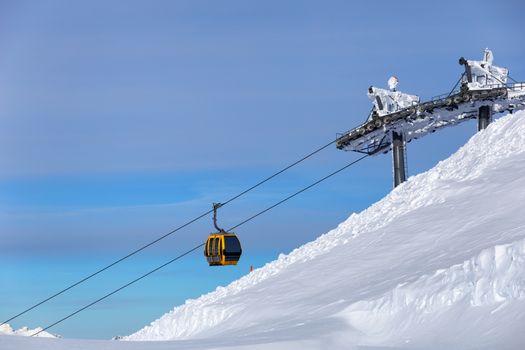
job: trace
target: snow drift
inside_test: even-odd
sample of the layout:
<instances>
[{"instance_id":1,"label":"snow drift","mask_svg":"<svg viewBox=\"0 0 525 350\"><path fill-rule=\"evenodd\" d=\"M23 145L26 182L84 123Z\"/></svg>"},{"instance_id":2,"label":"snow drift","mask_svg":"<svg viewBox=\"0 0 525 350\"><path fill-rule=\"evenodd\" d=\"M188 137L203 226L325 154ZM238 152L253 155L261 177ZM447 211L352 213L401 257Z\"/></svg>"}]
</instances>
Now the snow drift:
<instances>
[{"instance_id":1,"label":"snow drift","mask_svg":"<svg viewBox=\"0 0 525 350\"><path fill-rule=\"evenodd\" d=\"M205 344L214 336L227 344L270 345L273 349L279 341L286 348L322 347L347 348L352 345L438 348L507 347L513 348L525 340L525 233L525 112L518 112L495 121L487 130L478 133L456 153L427 172L411 178L380 201L361 213L352 215L335 229L227 286L177 307L148 326L129 336L124 340L164 340L187 339ZM221 342L214 341L212 346L221 346Z\"/></svg>"}]
</instances>

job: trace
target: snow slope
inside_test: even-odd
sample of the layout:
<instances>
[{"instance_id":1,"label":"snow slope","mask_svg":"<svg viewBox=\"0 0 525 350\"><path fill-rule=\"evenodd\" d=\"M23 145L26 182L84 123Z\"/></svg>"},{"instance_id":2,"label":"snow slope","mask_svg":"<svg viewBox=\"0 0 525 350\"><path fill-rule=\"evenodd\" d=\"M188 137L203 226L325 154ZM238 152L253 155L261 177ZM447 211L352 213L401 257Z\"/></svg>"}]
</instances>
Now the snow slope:
<instances>
[{"instance_id":1,"label":"snow slope","mask_svg":"<svg viewBox=\"0 0 525 350\"><path fill-rule=\"evenodd\" d=\"M289 339L321 338L340 339L342 343L365 344L376 346L433 343L435 339L452 344L461 344L461 340L454 340L446 333L452 328L476 337L481 345L493 338L493 332L505 334L507 343L525 339L525 335L512 331L512 325L525 326L525 268L524 264L525 210L525 112L519 112L500 119L484 131L477 134L455 154L426 173L413 177L382 200L360 214L354 214L335 229L226 287L179 306L150 325L129 336L126 340L161 340L206 338L228 334L229 338L281 341ZM506 320L505 324L494 331L493 322ZM505 317L516 312L510 323Z\"/></svg>"},{"instance_id":2,"label":"snow slope","mask_svg":"<svg viewBox=\"0 0 525 350\"><path fill-rule=\"evenodd\" d=\"M447 349L522 349L525 342L525 168L525 112L519 112L500 119L475 136L456 153L427 172L411 178L380 201L361 213L352 215L335 229L235 282L176 308L122 341L89 341L38 339L0 336L0 349L173 349L224 349L239 348L262 349L374 349L397 348Z\"/></svg>"}]
</instances>

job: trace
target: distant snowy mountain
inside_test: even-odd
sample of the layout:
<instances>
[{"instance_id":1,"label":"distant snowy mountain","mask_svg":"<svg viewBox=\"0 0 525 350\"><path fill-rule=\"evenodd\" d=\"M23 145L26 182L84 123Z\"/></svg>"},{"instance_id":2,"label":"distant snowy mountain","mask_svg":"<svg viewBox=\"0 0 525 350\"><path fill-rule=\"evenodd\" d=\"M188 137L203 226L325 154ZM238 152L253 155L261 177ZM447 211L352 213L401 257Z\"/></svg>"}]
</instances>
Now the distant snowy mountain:
<instances>
[{"instance_id":1,"label":"distant snowy mountain","mask_svg":"<svg viewBox=\"0 0 525 350\"><path fill-rule=\"evenodd\" d=\"M125 338L129 340L205 340L217 339L216 346L232 344L259 344L283 342L290 348L317 347L327 343L332 347L346 348L350 345L443 347L502 346L512 347L525 340L525 225L525 112L518 112L500 119L475 136L455 154L426 173L412 177L382 200L359 214L353 214L337 228L231 284L176 308L148 326Z\"/></svg>"},{"instance_id":2,"label":"distant snowy mountain","mask_svg":"<svg viewBox=\"0 0 525 350\"><path fill-rule=\"evenodd\" d=\"M17 330L14 330L9 324L5 324L0 326L0 334L10 335L25 336L30 336L41 330L43 329L41 328L29 329L28 327L24 327ZM55 338L58 337L54 335L44 331L38 334L37 337Z\"/></svg>"}]
</instances>

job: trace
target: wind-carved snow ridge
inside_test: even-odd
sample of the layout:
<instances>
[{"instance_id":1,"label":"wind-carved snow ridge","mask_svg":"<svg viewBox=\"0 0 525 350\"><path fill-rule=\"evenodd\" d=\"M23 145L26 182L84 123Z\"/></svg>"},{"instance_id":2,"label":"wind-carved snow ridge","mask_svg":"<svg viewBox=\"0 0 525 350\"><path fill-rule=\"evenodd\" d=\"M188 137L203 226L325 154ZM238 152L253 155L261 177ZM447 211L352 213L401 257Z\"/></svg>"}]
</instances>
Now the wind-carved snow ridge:
<instances>
[{"instance_id":1,"label":"wind-carved snow ridge","mask_svg":"<svg viewBox=\"0 0 525 350\"><path fill-rule=\"evenodd\" d=\"M429 321L429 315L439 315L453 309L457 304L461 304L465 307L500 306L490 311L494 313L514 301L525 299L525 240L520 240L510 244L499 245L483 250L480 254L461 264L455 265L449 268L437 270L431 275L425 275L413 282L400 284L390 291L376 299L356 302L345 309L338 315L347 321L350 326L372 338L382 338L387 336L391 339L393 331L398 337L400 331L416 324L420 326Z\"/></svg>"},{"instance_id":2,"label":"wind-carved snow ridge","mask_svg":"<svg viewBox=\"0 0 525 350\"><path fill-rule=\"evenodd\" d=\"M410 178L380 201L358 214L353 214L335 229L304 245L225 287L221 287L197 299L190 300L123 340L161 340L199 338L233 331L245 335L248 329L255 334L266 334L280 328L285 333L292 327L317 319L330 321L340 310L358 306L360 301L367 300L370 317L400 304L388 303L390 290L394 299L404 291L403 298L412 300L409 306L416 310L433 310L453 301L472 299L472 305L481 305L499 297L521 300L524 286L520 281L523 277L522 248L502 245L525 237L525 211L522 204L525 197L525 112L521 111L499 119L473 137L453 155L425 173ZM496 289L492 294L482 293L485 287L505 285L506 277L514 281L510 289ZM464 287L440 290L442 279L451 279ZM488 273L493 262L482 262L496 244L493 274ZM510 263L502 258L501 249L512 251ZM455 266L484 250L478 258L459 266ZM417 312L405 320L410 325ZM519 273L509 275L508 269L517 269ZM439 269L444 270L431 276L426 275ZM418 294L416 288L422 288L424 294ZM367 323L360 323L356 328L365 327ZM499 274L507 263L505 273Z\"/></svg>"},{"instance_id":3,"label":"wind-carved snow ridge","mask_svg":"<svg viewBox=\"0 0 525 350\"><path fill-rule=\"evenodd\" d=\"M36 333L42 330L43 329L39 327L34 329L30 329L27 327L23 327L17 330L15 330L8 324L4 324L0 326L0 334L12 335L21 336L31 336ZM56 338L58 337L45 331L40 333L35 337Z\"/></svg>"}]
</instances>

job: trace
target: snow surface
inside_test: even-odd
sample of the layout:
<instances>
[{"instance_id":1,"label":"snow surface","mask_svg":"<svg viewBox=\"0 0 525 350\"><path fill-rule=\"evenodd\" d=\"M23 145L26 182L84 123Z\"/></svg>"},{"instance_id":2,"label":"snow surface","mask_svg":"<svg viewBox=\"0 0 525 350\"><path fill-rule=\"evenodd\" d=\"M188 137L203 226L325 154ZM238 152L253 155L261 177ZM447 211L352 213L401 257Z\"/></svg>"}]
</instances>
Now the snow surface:
<instances>
[{"instance_id":1,"label":"snow surface","mask_svg":"<svg viewBox=\"0 0 525 350\"><path fill-rule=\"evenodd\" d=\"M525 342L525 166L525 112L518 112L500 119L475 136L455 154L426 173L412 177L380 201L361 213L352 215L332 231L230 284L200 298L188 301L122 341L90 341L35 339L0 336L0 349L195 349L249 348L254 349L375 349L398 348L443 349L522 349Z\"/></svg>"}]
</instances>

